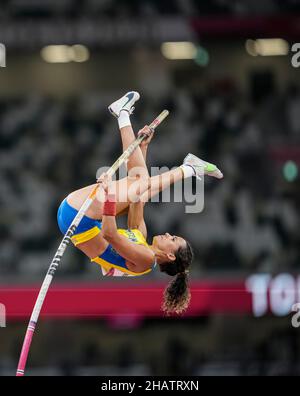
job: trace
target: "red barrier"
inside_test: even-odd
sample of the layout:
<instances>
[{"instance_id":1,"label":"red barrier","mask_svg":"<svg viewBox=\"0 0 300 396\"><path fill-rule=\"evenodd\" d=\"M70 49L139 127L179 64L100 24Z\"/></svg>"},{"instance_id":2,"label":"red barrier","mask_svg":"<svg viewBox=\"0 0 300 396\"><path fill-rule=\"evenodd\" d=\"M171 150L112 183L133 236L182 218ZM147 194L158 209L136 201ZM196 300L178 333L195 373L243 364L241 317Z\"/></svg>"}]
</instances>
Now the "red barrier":
<instances>
[{"instance_id":1,"label":"red barrier","mask_svg":"<svg viewBox=\"0 0 300 396\"><path fill-rule=\"evenodd\" d=\"M131 279L130 281L112 283L112 282L62 284L53 286L49 291L41 313L42 317L68 318L100 318L118 315L150 316L154 317L162 316L161 305L165 283L140 283L133 283ZM222 281L205 281L201 282L190 282L192 298L190 306L185 316L199 316L214 313L251 313L251 294L247 292L243 281L230 282ZM6 306L7 319L21 320L29 318L39 290L39 285L28 287L13 286L9 287L0 287L0 302Z\"/></svg>"}]
</instances>

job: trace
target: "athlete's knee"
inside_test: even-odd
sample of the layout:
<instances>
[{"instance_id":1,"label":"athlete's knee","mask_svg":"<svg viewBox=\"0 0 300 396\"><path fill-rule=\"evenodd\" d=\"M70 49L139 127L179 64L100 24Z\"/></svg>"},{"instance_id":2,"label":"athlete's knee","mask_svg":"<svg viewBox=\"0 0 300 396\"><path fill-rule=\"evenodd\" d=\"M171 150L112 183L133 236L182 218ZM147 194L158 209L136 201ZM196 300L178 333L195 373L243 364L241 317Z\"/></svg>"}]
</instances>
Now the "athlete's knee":
<instances>
[{"instance_id":1,"label":"athlete's knee","mask_svg":"<svg viewBox=\"0 0 300 396\"><path fill-rule=\"evenodd\" d=\"M144 173L140 174L140 173L133 176L130 179L130 184L128 190L128 200L131 202L135 202L139 201L139 197L146 191L149 189L151 184L149 175Z\"/></svg>"},{"instance_id":2,"label":"athlete's knee","mask_svg":"<svg viewBox=\"0 0 300 396\"><path fill-rule=\"evenodd\" d=\"M129 173L128 175L130 183L130 190L133 191L133 190L139 193L140 194L146 190L147 189L148 189L151 183L150 178L148 171L141 167L136 167L138 168L133 168Z\"/></svg>"},{"instance_id":3,"label":"athlete's knee","mask_svg":"<svg viewBox=\"0 0 300 396\"><path fill-rule=\"evenodd\" d=\"M130 169L128 173L128 177L132 180L137 180L146 181L150 178L149 173L147 168L142 166L138 166Z\"/></svg>"}]
</instances>

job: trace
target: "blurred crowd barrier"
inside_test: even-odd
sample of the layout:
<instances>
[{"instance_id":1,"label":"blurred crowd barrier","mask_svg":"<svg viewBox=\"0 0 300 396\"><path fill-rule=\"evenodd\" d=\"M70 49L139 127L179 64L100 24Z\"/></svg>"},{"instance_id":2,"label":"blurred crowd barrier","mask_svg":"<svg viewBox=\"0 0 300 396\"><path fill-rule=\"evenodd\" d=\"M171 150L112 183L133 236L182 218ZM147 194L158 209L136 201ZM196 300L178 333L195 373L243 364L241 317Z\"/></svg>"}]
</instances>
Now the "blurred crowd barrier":
<instances>
[{"instance_id":1,"label":"blurred crowd barrier","mask_svg":"<svg viewBox=\"0 0 300 396\"><path fill-rule=\"evenodd\" d=\"M156 321L152 319L137 327L129 320L116 317L108 326L101 321L71 320L58 321L54 320L43 321L39 325L39 330L32 345L27 375L85 375L100 376L123 375L127 376L140 375L258 375L299 375L299 338L296 330L286 326L286 319L265 318L258 321L247 317L218 315L213 317L195 318L191 321L166 320ZM24 331L24 326L11 323L9 330L1 330L1 337L3 341L0 346L0 375L14 375L21 345L20 334Z\"/></svg>"},{"instance_id":2,"label":"blurred crowd barrier","mask_svg":"<svg viewBox=\"0 0 300 396\"><path fill-rule=\"evenodd\" d=\"M208 0L204 2L200 0L166 0L162 2L158 0L148 0L144 1L134 0L101 0L45 0L41 3L36 0L3 0L2 17L10 15L15 17L26 16L48 16L68 15L77 16L88 15L88 16L101 14L107 17L126 16L137 16L142 17L162 15L174 15L195 16L215 14L229 15L260 14L270 14L279 12L283 9L286 11L294 11L299 10L299 4L293 0L288 0L283 3L278 0L269 0L257 4L244 0L240 1L225 0L221 1L213 0Z\"/></svg>"}]
</instances>

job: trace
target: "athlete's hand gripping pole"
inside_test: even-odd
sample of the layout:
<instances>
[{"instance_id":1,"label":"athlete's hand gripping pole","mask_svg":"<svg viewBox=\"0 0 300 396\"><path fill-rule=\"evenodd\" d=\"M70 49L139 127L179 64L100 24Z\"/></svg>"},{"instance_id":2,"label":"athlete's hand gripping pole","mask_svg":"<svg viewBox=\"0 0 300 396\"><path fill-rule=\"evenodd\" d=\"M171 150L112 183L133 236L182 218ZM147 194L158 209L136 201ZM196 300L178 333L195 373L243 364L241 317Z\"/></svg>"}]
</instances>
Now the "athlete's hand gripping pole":
<instances>
[{"instance_id":1,"label":"athlete's hand gripping pole","mask_svg":"<svg viewBox=\"0 0 300 396\"><path fill-rule=\"evenodd\" d=\"M71 243L71 238L85 214L95 198L99 185L96 185L83 204L76 215L63 238L54 256L47 273L40 290L29 322L23 343L17 370L16 376L23 376L25 372L26 363L33 336L42 307L48 290L63 255L67 247ZM128 147L107 172L108 176L112 177L117 170L130 156L143 140L147 136L141 135ZM148 126L153 129L154 129L168 116L169 112L165 110Z\"/></svg>"}]
</instances>

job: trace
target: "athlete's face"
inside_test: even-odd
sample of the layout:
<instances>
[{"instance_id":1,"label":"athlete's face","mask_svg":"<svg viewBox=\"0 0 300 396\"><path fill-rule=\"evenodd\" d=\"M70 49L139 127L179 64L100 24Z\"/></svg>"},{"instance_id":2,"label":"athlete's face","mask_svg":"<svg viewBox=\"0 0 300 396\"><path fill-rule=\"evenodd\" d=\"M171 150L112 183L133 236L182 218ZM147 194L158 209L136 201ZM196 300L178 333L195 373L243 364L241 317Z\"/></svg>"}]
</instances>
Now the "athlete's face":
<instances>
[{"instance_id":1,"label":"athlete's face","mask_svg":"<svg viewBox=\"0 0 300 396\"><path fill-rule=\"evenodd\" d=\"M186 240L178 236L172 235L168 234L170 233L166 233L163 235L159 235L154 237L153 240L153 246L166 253L170 253L174 254L180 247L186 247Z\"/></svg>"}]
</instances>

